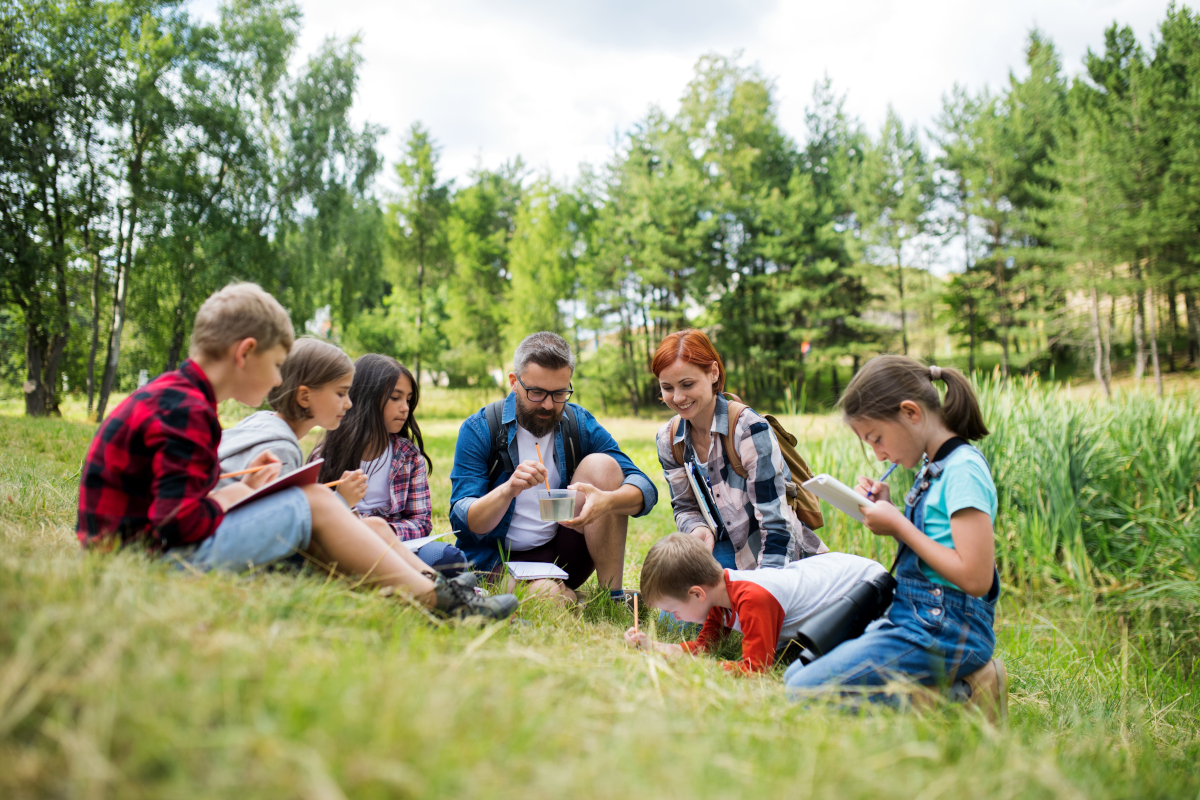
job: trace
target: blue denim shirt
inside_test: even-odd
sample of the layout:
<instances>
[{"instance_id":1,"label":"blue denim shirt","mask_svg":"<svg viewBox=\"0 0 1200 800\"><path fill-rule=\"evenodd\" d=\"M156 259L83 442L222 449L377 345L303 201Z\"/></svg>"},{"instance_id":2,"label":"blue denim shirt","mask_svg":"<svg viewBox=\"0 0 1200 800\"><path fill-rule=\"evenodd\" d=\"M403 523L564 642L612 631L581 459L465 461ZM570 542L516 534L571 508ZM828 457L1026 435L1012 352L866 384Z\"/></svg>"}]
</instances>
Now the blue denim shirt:
<instances>
[{"instance_id":1,"label":"blue denim shirt","mask_svg":"<svg viewBox=\"0 0 1200 800\"><path fill-rule=\"evenodd\" d=\"M487 473L491 444L485 410L481 410L464 421L460 428L451 475L452 491L450 505L450 522L457 535L457 545L474 563L477 570L490 570L500 561L499 546L507 547L507 535L514 511L514 500L497 526L491 531L481 534L471 532L467 523L467 514L472 503L509 479L512 473L504 471L493 481L488 480ZM608 454L618 463L624 475L623 483L635 485L643 494L643 506L637 517L647 515L657 502L657 490L645 474L620 449L617 443L588 411L572 403L578 426L582 451L581 458L596 453ZM511 392L505 402L501 421L506 426L509 454L514 464L520 464L516 439L516 396ZM561 430L555 432L556 463L566 464L565 450ZM560 486L553 488L566 488L566 475L560 475Z\"/></svg>"}]
</instances>

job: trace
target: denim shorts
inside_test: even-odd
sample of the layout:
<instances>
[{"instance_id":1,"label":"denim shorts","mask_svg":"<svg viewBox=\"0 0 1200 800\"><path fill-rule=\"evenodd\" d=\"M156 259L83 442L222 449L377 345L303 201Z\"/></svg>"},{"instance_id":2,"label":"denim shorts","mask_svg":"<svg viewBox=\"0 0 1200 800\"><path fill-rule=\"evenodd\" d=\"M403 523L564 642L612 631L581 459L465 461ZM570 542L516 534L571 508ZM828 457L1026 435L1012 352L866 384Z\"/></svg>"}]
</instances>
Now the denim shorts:
<instances>
[{"instance_id":1,"label":"denim shorts","mask_svg":"<svg viewBox=\"0 0 1200 800\"><path fill-rule=\"evenodd\" d=\"M212 536L197 545L172 548L165 555L202 570L220 569L237 571L273 563L307 549L311 543L312 517L309 501L302 488L292 487L238 508L226 515Z\"/></svg>"}]
</instances>

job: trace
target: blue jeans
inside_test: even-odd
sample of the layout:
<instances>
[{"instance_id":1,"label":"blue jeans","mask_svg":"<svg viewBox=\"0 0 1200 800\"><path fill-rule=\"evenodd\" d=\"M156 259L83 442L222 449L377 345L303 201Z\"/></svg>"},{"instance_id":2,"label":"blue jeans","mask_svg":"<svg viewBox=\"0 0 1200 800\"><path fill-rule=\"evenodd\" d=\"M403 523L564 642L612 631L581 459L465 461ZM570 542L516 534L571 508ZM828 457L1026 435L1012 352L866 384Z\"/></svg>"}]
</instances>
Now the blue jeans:
<instances>
[{"instance_id":1,"label":"blue jeans","mask_svg":"<svg viewBox=\"0 0 1200 800\"><path fill-rule=\"evenodd\" d=\"M468 566L466 555L458 548L443 541L433 541L424 545L415 553L422 562L433 568L446 577L453 577L464 571Z\"/></svg>"},{"instance_id":2,"label":"blue jeans","mask_svg":"<svg viewBox=\"0 0 1200 800\"><path fill-rule=\"evenodd\" d=\"M226 515L212 536L198 544L169 549L165 555L182 561L201 570L221 569L238 571L280 561L307 549L311 543L312 521L310 504L303 489L292 487L239 507Z\"/></svg>"},{"instance_id":3,"label":"blue jeans","mask_svg":"<svg viewBox=\"0 0 1200 800\"><path fill-rule=\"evenodd\" d=\"M723 569L737 570L736 552L730 540L726 539L716 543L713 550L712 554Z\"/></svg>"},{"instance_id":4,"label":"blue jeans","mask_svg":"<svg viewBox=\"0 0 1200 800\"><path fill-rule=\"evenodd\" d=\"M944 685L978 670L992 658L995 646L993 627L994 611L992 603L928 581L900 578L892 604L886 617L875 623L860 637L844 642L829 653L806 666L797 661L785 671L784 682L790 699L801 700L819 687L878 687L893 679L901 678L927 685Z\"/></svg>"}]
</instances>

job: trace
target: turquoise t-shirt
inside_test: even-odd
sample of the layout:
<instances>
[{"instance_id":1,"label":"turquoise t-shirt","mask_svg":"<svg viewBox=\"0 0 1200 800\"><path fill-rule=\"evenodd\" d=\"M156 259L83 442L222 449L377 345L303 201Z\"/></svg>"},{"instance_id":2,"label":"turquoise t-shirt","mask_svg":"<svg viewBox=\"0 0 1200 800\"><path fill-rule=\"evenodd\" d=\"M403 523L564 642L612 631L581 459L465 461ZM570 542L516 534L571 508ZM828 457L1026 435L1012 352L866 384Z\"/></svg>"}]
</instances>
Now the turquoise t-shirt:
<instances>
[{"instance_id":1,"label":"turquoise t-shirt","mask_svg":"<svg viewBox=\"0 0 1200 800\"><path fill-rule=\"evenodd\" d=\"M944 472L939 479L931 482L925 512L924 533L936 542L951 549L955 547L951 532L950 517L961 509L974 508L988 513L994 526L997 510L997 492L986 460L974 448L962 446L954 450L944 463ZM932 582L954 588L958 588L922 561L920 565L925 576Z\"/></svg>"}]
</instances>

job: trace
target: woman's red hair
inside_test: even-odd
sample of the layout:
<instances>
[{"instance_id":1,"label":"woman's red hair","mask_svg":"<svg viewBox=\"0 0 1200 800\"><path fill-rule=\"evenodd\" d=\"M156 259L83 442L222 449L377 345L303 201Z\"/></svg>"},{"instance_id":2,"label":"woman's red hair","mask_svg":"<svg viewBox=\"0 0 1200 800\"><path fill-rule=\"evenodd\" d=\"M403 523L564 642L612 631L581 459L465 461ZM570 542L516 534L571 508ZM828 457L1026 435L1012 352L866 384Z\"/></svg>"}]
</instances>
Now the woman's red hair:
<instances>
[{"instance_id":1,"label":"woman's red hair","mask_svg":"<svg viewBox=\"0 0 1200 800\"><path fill-rule=\"evenodd\" d=\"M713 386L714 394L724 391L726 375L722 359L704 332L697 329L690 329L669 334L662 340L652 360L651 369L656 377L678 360L695 365L706 371L714 362L717 366L718 377Z\"/></svg>"}]
</instances>

